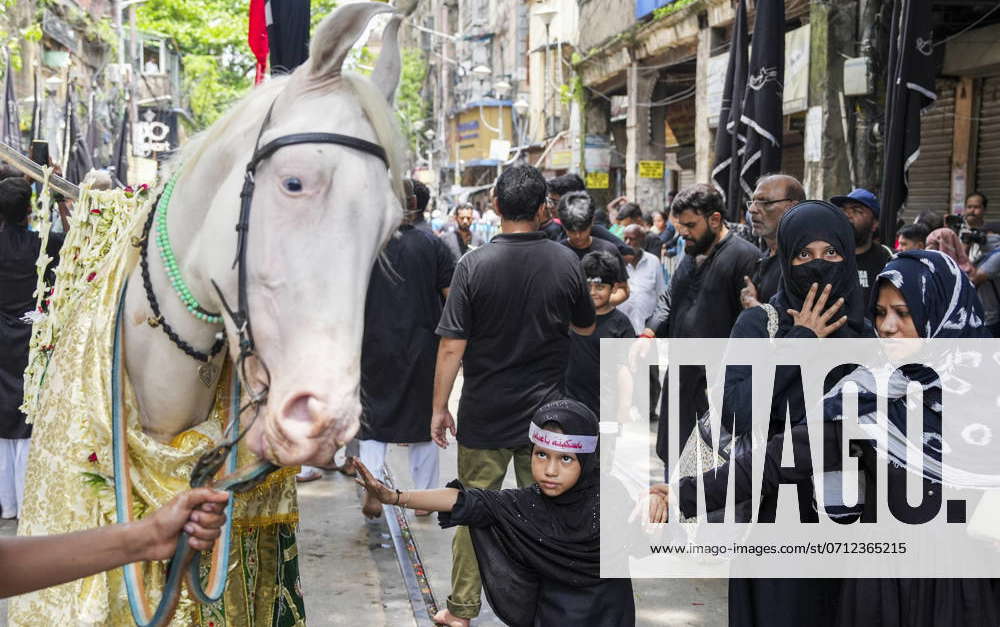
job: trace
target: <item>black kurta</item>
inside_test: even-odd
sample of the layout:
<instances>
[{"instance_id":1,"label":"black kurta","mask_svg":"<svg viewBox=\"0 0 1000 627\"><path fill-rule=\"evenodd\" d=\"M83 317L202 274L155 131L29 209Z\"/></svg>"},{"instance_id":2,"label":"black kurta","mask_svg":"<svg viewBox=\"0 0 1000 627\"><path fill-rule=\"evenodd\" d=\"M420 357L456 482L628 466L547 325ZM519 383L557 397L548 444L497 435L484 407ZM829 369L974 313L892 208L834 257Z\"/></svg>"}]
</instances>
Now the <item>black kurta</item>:
<instances>
[{"instance_id":1,"label":"black kurta","mask_svg":"<svg viewBox=\"0 0 1000 627\"><path fill-rule=\"evenodd\" d=\"M23 399L23 371L27 364L31 325L21 321L25 313L33 309L35 301L33 294L36 284L36 262L40 252L41 240L37 234L19 226L2 225L0 229L0 438L9 439L29 438L31 434L31 426L26 424L24 415L19 408ZM54 234L49 239L47 254L55 260L62 242L62 236Z\"/></svg>"},{"instance_id":2,"label":"black kurta","mask_svg":"<svg viewBox=\"0 0 1000 627\"><path fill-rule=\"evenodd\" d=\"M361 438L396 443L429 442L434 372L438 341L435 331L442 311L442 290L450 285L455 263L451 253L439 238L423 230L406 225L402 227L385 249L385 264L378 262L373 269L366 300L365 325L362 347L362 402L364 413Z\"/></svg>"}]
</instances>

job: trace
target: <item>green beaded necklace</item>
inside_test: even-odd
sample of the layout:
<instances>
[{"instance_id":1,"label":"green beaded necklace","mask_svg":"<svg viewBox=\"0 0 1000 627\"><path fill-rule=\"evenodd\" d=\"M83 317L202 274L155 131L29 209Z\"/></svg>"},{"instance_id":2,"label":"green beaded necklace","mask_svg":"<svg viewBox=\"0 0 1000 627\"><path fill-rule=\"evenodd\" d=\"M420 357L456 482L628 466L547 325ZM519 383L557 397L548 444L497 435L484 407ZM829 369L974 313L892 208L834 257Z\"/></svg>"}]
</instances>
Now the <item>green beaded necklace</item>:
<instances>
[{"instance_id":1,"label":"green beaded necklace","mask_svg":"<svg viewBox=\"0 0 1000 627\"><path fill-rule=\"evenodd\" d=\"M176 174L166 183L156 208L156 240L163 264L174 291L184 304L191 315L207 323L218 324L222 322L221 314L209 312L201 306L182 277L173 249L170 243L167 227L167 211L176 181Z\"/></svg>"}]
</instances>

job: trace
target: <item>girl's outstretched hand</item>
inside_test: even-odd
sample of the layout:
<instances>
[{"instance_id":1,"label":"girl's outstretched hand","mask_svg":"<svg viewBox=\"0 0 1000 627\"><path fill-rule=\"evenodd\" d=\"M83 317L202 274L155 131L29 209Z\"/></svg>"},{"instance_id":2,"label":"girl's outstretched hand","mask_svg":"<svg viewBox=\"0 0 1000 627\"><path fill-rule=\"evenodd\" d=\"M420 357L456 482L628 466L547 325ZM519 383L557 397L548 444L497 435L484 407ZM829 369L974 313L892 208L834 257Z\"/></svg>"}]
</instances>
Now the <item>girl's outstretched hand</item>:
<instances>
[{"instance_id":1,"label":"girl's outstretched hand","mask_svg":"<svg viewBox=\"0 0 1000 627\"><path fill-rule=\"evenodd\" d=\"M396 492L390 489L383 483L374 477L367 467L363 464L359 458L355 457L353 459L354 466L357 472L356 483L362 487L373 497L381 503L386 504L395 504L396 498Z\"/></svg>"}]
</instances>

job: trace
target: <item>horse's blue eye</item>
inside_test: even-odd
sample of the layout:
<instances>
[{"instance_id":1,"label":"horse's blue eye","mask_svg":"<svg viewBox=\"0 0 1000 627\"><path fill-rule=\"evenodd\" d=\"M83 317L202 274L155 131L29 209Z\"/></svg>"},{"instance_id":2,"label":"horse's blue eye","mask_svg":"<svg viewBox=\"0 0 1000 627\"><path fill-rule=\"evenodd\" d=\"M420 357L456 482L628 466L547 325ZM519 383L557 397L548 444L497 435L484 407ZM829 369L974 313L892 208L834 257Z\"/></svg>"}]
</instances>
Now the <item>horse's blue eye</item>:
<instances>
[{"instance_id":1,"label":"horse's blue eye","mask_svg":"<svg viewBox=\"0 0 1000 627\"><path fill-rule=\"evenodd\" d=\"M302 191L303 186L301 180L297 178L293 177L285 178L282 183L285 189L290 192L298 192Z\"/></svg>"}]
</instances>

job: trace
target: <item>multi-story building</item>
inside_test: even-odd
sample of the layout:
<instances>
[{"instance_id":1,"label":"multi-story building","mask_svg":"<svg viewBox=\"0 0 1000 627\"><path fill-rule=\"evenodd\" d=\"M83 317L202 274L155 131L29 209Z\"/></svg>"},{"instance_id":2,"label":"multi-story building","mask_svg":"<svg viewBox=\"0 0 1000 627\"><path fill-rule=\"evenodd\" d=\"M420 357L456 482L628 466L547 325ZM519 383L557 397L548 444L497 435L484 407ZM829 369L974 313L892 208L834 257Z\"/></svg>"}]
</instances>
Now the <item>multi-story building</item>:
<instances>
[{"instance_id":1,"label":"multi-story building","mask_svg":"<svg viewBox=\"0 0 1000 627\"><path fill-rule=\"evenodd\" d=\"M648 209L663 207L668 192L691 183L709 181L734 17L732 0L580 0L579 56L574 66L584 87L586 100L585 133L590 143L610 145L606 176L588 172L595 196L626 194ZM783 170L803 180L810 197L829 197L859 185L878 191L881 181L882 139L891 0L786 0ZM992 4L969 0L931 1L934 40L931 58L938 74L937 103L922 116L922 150L910 173L907 216L927 208L942 212L958 207L973 188L1000 198L1000 135L994 132L1000 125L1000 15ZM749 0L749 22L752 30L757 2ZM1000 218L1000 202L988 208Z\"/></svg>"},{"instance_id":2,"label":"multi-story building","mask_svg":"<svg viewBox=\"0 0 1000 627\"><path fill-rule=\"evenodd\" d=\"M571 168L572 68L571 63L577 32L577 6L575 0L551 0L547 3L533 3L510 0L426 0L418 5L402 30L403 45L421 47L430 63L425 92L432 111L429 119L417 122L434 158L418 157L422 169L433 160L435 168L425 176L439 185L441 194L453 203L480 197L504 165L523 159L556 174Z\"/></svg>"}]
</instances>

